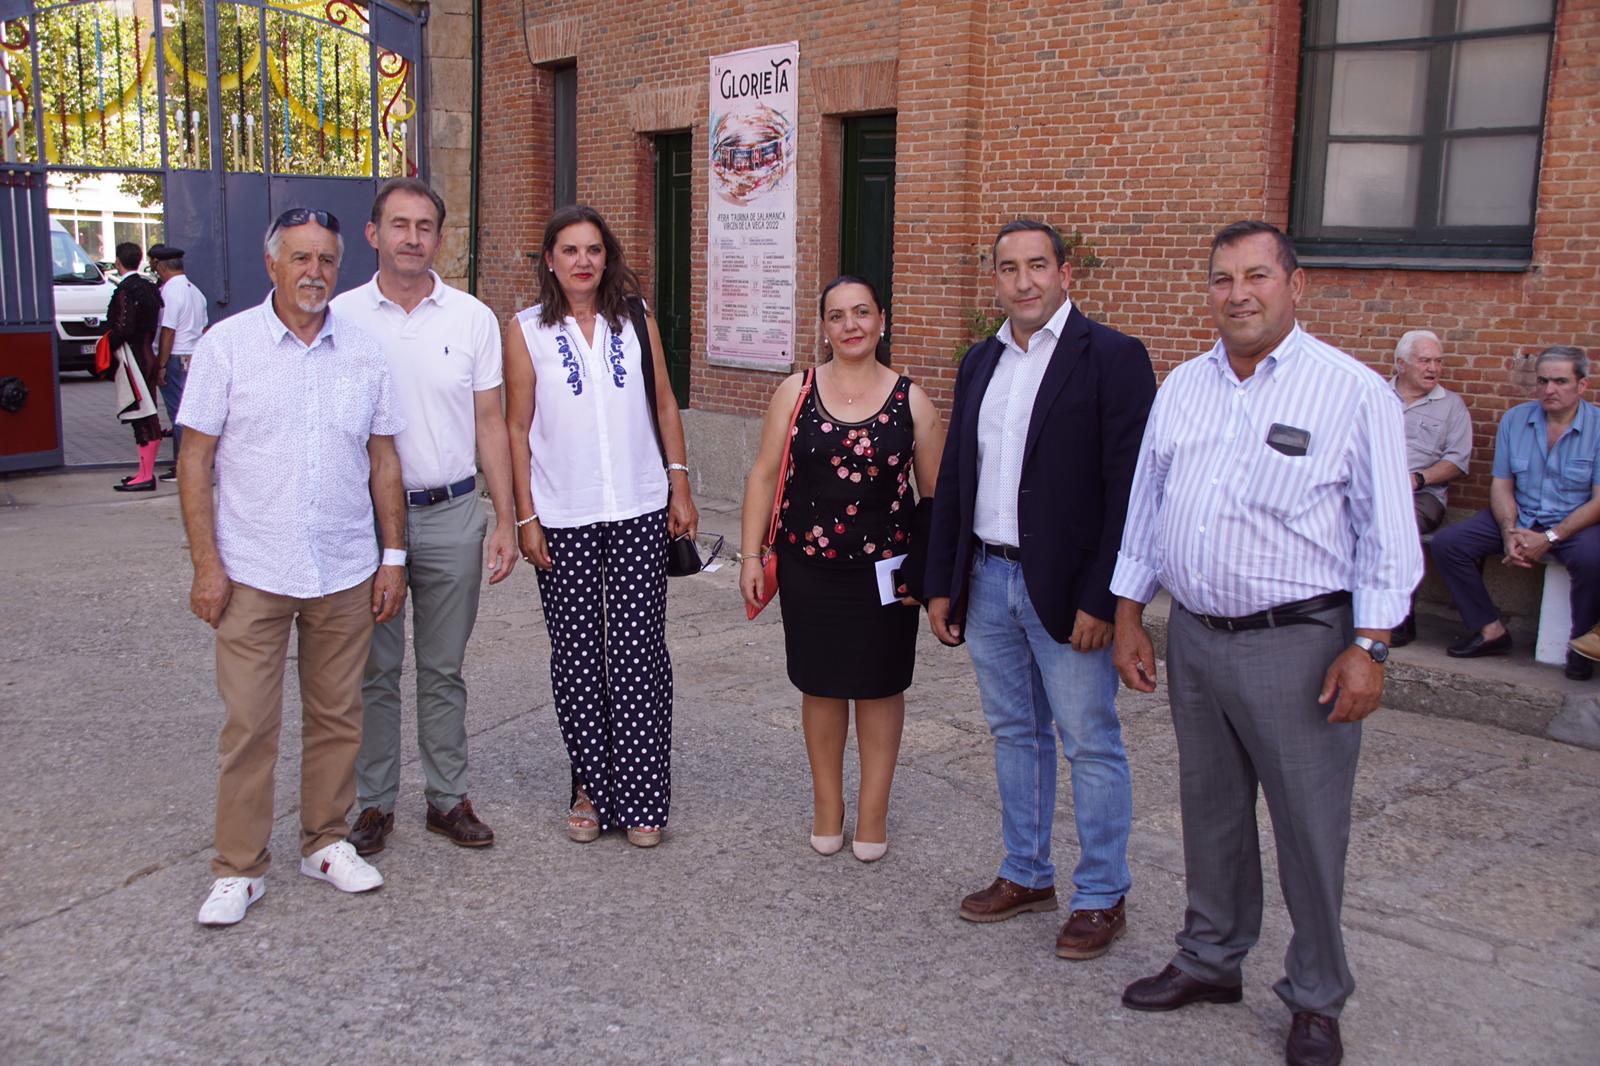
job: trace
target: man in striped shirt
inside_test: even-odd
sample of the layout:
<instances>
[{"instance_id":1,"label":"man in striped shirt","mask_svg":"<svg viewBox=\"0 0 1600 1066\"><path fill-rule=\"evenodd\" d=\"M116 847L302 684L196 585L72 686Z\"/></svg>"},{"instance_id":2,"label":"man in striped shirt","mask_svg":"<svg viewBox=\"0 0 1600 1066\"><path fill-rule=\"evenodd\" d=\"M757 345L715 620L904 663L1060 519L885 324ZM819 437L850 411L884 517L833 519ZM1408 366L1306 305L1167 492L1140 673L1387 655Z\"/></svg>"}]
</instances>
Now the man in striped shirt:
<instances>
[{"instance_id":1,"label":"man in striped shirt","mask_svg":"<svg viewBox=\"0 0 1600 1066\"><path fill-rule=\"evenodd\" d=\"M1112 658L1126 685L1153 693L1157 667L1141 613L1160 585L1173 597L1168 634L1169 694L1179 752L1188 908L1176 955L1162 972L1129 985L1122 1002L1135 1010L1172 1010L1191 1003L1240 1001L1243 959L1259 935L1263 897L1255 815L1258 784L1271 811L1283 893L1295 930L1276 992L1294 1013L1285 1052L1289 1064L1337 1064L1343 1053L1336 1019L1354 986L1345 957L1339 916L1362 719L1377 709L1383 688L1388 631L1405 617L1423 567L1408 483L1402 411L1394 392L1375 372L1301 330L1294 315L1306 285L1288 237L1264 222L1238 222L1219 231L1210 247L1209 299L1220 340L1207 354L1176 367L1159 390L1147 424L1111 590L1119 597Z\"/></svg>"}]
</instances>

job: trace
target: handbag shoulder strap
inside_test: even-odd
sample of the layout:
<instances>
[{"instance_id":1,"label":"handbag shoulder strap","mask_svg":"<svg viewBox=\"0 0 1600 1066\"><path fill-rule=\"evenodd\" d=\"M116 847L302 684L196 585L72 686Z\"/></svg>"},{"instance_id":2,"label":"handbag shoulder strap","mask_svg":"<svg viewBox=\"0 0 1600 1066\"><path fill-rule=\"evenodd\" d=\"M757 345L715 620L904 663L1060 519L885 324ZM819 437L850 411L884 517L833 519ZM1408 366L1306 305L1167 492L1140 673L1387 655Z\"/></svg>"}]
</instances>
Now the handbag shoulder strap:
<instances>
[{"instance_id":1,"label":"handbag shoulder strap","mask_svg":"<svg viewBox=\"0 0 1600 1066\"><path fill-rule=\"evenodd\" d=\"M813 386L815 368L808 368L803 379L800 393L791 416L785 438L784 447L767 535L763 549L770 548L776 540L780 521L781 507L794 433L800 411Z\"/></svg>"},{"instance_id":2,"label":"handbag shoulder strap","mask_svg":"<svg viewBox=\"0 0 1600 1066\"><path fill-rule=\"evenodd\" d=\"M667 461L656 402L656 382L652 347L642 298L630 297L627 301L630 318L640 347L643 384L645 388L645 400L658 448L664 467Z\"/></svg>"}]
</instances>

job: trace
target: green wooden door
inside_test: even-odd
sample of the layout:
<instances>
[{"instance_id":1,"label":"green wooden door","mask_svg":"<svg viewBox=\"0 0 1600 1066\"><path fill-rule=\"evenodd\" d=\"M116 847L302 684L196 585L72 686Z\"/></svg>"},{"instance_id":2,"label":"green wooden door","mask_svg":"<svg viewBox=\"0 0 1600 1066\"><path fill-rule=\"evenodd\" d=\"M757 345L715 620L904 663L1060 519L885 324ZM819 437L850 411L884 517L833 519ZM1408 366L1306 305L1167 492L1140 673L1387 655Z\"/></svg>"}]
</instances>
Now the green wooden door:
<instances>
[{"instance_id":1,"label":"green wooden door","mask_svg":"<svg viewBox=\"0 0 1600 1066\"><path fill-rule=\"evenodd\" d=\"M893 242L896 120L894 114L849 118L844 121L844 153L841 210L840 272L864 277L876 286L887 307L892 301Z\"/></svg>"},{"instance_id":2,"label":"green wooden door","mask_svg":"<svg viewBox=\"0 0 1600 1066\"><path fill-rule=\"evenodd\" d=\"M691 216L692 136L691 132L657 135L656 228L656 281L655 310L672 388L681 409L690 406L690 348Z\"/></svg>"}]
</instances>

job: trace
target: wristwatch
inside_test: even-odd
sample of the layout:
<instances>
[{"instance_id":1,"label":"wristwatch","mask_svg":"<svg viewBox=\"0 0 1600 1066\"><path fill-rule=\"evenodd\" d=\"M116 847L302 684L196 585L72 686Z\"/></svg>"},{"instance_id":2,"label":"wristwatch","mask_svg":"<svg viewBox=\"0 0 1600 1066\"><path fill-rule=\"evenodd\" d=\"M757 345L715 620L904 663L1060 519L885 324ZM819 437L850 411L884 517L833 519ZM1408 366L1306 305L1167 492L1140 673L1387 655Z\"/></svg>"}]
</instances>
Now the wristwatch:
<instances>
[{"instance_id":1,"label":"wristwatch","mask_svg":"<svg viewBox=\"0 0 1600 1066\"><path fill-rule=\"evenodd\" d=\"M1419 491L1426 486L1426 479L1424 474L1419 471L1415 471L1411 474L1414 480L1414 489Z\"/></svg>"},{"instance_id":2,"label":"wristwatch","mask_svg":"<svg viewBox=\"0 0 1600 1066\"><path fill-rule=\"evenodd\" d=\"M1544 535L1549 544L1553 545L1559 542L1561 538L1554 527L1544 530Z\"/></svg>"},{"instance_id":3,"label":"wristwatch","mask_svg":"<svg viewBox=\"0 0 1600 1066\"><path fill-rule=\"evenodd\" d=\"M1389 656L1389 646L1381 641L1376 641L1363 636L1356 636L1353 641L1354 645L1367 652L1374 663L1382 665L1386 662Z\"/></svg>"}]
</instances>

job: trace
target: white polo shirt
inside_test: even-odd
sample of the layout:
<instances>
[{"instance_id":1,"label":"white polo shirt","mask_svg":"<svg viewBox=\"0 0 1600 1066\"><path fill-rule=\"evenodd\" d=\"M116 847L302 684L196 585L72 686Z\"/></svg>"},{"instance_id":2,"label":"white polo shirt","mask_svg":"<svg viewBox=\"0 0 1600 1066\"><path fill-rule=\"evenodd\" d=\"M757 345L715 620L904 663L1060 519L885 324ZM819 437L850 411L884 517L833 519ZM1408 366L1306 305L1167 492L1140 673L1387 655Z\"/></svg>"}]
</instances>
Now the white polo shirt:
<instances>
[{"instance_id":1,"label":"white polo shirt","mask_svg":"<svg viewBox=\"0 0 1600 1066\"><path fill-rule=\"evenodd\" d=\"M334 313L377 338L385 351L406 428L394 437L407 491L443 487L476 475L475 394L502 385L501 339L497 319L487 306L469 294L448 286L432 271L434 289L409 313L381 293L376 274L368 283L338 296L331 304Z\"/></svg>"},{"instance_id":2,"label":"white polo shirt","mask_svg":"<svg viewBox=\"0 0 1600 1066\"><path fill-rule=\"evenodd\" d=\"M174 330L173 354L186 356L193 353L208 325L207 301L205 296L188 278L186 274L173 275L160 288L163 305L159 325Z\"/></svg>"}]
</instances>

